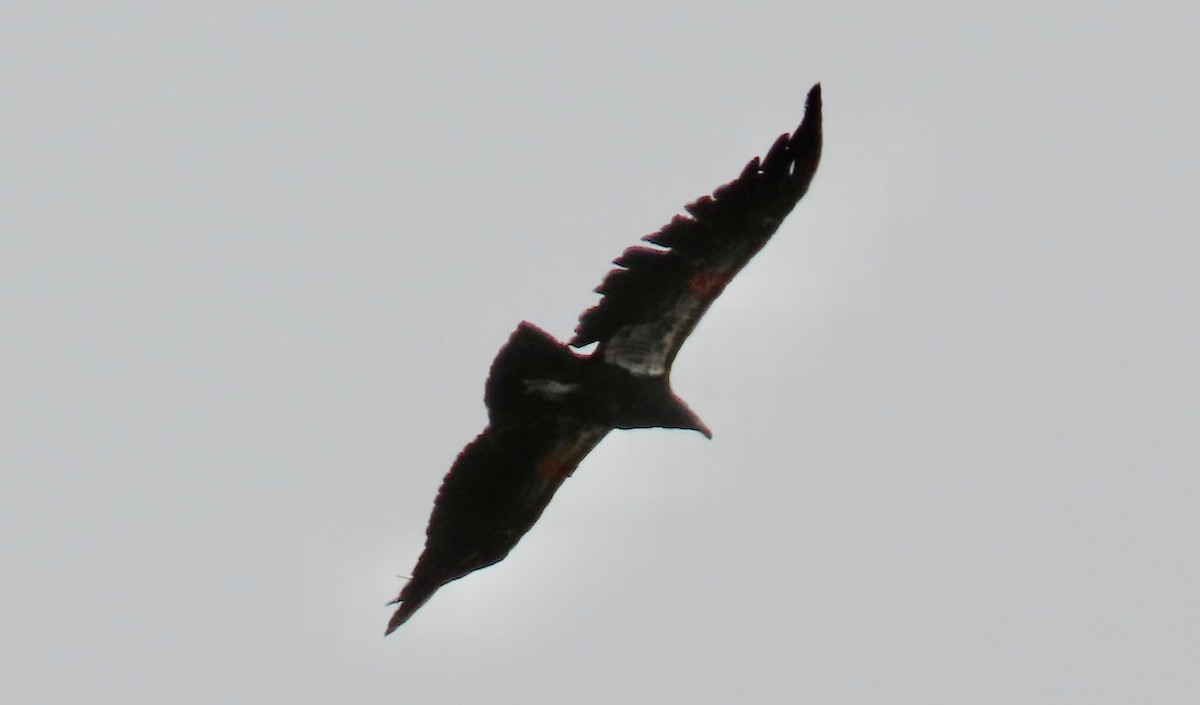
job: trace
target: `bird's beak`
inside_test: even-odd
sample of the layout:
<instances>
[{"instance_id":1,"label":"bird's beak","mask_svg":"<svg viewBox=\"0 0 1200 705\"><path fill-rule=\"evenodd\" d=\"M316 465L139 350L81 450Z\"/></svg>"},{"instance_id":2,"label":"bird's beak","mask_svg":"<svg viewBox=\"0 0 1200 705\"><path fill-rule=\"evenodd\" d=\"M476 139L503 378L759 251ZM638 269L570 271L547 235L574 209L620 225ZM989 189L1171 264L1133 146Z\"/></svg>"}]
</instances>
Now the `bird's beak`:
<instances>
[{"instance_id":1,"label":"bird's beak","mask_svg":"<svg viewBox=\"0 0 1200 705\"><path fill-rule=\"evenodd\" d=\"M686 422L678 427L680 428L698 431L704 435L708 439L712 440L712 432L707 426L689 406L683 400L676 396L675 401Z\"/></svg>"}]
</instances>

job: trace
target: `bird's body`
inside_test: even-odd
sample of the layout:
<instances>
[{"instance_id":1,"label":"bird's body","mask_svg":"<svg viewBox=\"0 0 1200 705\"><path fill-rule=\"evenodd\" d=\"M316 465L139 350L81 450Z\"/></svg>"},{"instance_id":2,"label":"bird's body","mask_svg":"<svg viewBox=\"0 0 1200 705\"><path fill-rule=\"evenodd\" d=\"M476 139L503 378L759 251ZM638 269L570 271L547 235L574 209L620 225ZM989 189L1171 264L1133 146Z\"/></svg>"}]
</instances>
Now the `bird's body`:
<instances>
[{"instance_id":1,"label":"bird's body","mask_svg":"<svg viewBox=\"0 0 1200 705\"><path fill-rule=\"evenodd\" d=\"M696 430L711 438L710 431L670 387L669 371L679 348L711 304L737 272L761 249L806 191L819 161L822 143L820 86L810 91L804 120L792 135L782 135L763 159L754 158L736 179L686 207L692 217L678 216L660 231L642 238L655 247L629 247L596 291L604 296L596 306L584 313L569 348L532 324L522 322L494 360L485 388L489 426L461 452L441 486L429 523L426 546L396 602L400 603L385 632L392 633L442 585L502 560L537 520L563 481L610 430L654 427ZM598 343L593 353L583 356L570 349Z\"/></svg>"}]
</instances>

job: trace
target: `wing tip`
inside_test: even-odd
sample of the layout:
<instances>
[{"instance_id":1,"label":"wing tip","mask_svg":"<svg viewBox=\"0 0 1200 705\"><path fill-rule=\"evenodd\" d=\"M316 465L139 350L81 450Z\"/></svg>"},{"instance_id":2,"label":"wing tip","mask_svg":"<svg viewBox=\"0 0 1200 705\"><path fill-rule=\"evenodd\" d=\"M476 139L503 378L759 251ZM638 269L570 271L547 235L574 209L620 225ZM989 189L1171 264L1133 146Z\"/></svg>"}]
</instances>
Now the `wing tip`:
<instances>
[{"instance_id":1,"label":"wing tip","mask_svg":"<svg viewBox=\"0 0 1200 705\"><path fill-rule=\"evenodd\" d=\"M406 621L408 617L407 615L402 618L398 618L395 614L384 631L383 637L387 637L394 632Z\"/></svg>"},{"instance_id":2,"label":"wing tip","mask_svg":"<svg viewBox=\"0 0 1200 705\"><path fill-rule=\"evenodd\" d=\"M423 590L418 594L412 594L406 597L405 593L413 592L406 587L399 596L387 605L399 604L389 621L383 636L388 636L409 620L416 611L427 602L437 588L430 590Z\"/></svg>"},{"instance_id":3,"label":"wing tip","mask_svg":"<svg viewBox=\"0 0 1200 705\"><path fill-rule=\"evenodd\" d=\"M793 197L796 203L805 195L820 162L823 149L822 85L819 81L809 90L806 100L804 118L788 140L787 153L791 163L790 174L791 188Z\"/></svg>"},{"instance_id":4,"label":"wing tip","mask_svg":"<svg viewBox=\"0 0 1200 705\"><path fill-rule=\"evenodd\" d=\"M783 133L762 157L756 156L748 162L737 179L686 205L685 209L689 215L676 214L667 225L640 239L662 249L643 253L658 256L645 258L658 263L669 261L664 255L681 247L695 246L689 238L695 238L696 229L705 227L718 201L728 203L747 198L745 182L753 182L773 185L765 188L788 202L769 207L778 212L776 220L781 221L806 193L820 161L822 149L822 84L818 81L808 91L802 121L791 135ZM604 340L630 321L627 308L615 303L613 294L629 283L632 271L623 260L633 249L635 255L649 249L634 247L613 262L618 267L610 271L593 292L601 295L601 300L583 313L567 345L576 349Z\"/></svg>"},{"instance_id":5,"label":"wing tip","mask_svg":"<svg viewBox=\"0 0 1200 705\"><path fill-rule=\"evenodd\" d=\"M821 133L823 100L822 95L822 84L818 81L808 92L805 103L805 112L802 121L793 134L793 140L804 134L814 134L819 137Z\"/></svg>"}]
</instances>

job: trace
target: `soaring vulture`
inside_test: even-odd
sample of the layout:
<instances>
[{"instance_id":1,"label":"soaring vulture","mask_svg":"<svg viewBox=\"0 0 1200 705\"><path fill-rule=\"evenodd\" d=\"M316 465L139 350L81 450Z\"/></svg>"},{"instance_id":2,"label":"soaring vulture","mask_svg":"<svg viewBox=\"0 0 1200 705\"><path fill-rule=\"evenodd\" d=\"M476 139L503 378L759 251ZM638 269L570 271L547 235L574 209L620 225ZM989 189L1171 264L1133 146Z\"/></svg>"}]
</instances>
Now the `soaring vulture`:
<instances>
[{"instance_id":1,"label":"soaring vulture","mask_svg":"<svg viewBox=\"0 0 1200 705\"><path fill-rule=\"evenodd\" d=\"M695 430L711 438L710 430L670 388L669 376L674 357L707 309L738 271L764 246L806 191L818 165L822 147L820 84L808 93L805 116L794 133L781 135L762 159L753 158L736 179L685 207L690 216L677 215L662 229L641 239L654 246L630 246L613 262L616 266L595 290L603 298L582 315L569 347L578 348L597 343L590 355L578 354L530 322L522 322L496 356L484 389L490 424L460 454L441 485L428 523L426 544L410 579L392 604L400 603L384 633L395 631L444 584L501 561L538 519L556 491L589 452L613 429L660 427Z\"/></svg>"}]
</instances>

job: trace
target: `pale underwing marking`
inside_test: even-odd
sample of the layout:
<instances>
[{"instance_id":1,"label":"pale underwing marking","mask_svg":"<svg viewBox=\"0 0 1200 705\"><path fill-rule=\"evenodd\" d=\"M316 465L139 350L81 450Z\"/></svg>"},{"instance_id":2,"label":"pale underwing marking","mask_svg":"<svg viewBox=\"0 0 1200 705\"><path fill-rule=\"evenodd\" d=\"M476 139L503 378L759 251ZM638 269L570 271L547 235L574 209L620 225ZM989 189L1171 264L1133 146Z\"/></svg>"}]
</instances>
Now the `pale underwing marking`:
<instances>
[{"instance_id":1,"label":"pale underwing marking","mask_svg":"<svg viewBox=\"0 0 1200 705\"><path fill-rule=\"evenodd\" d=\"M579 389L581 384L562 383L556 380L544 379L522 380L525 393L534 395L553 400L560 399Z\"/></svg>"}]
</instances>

